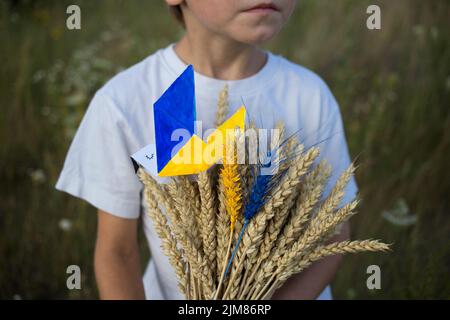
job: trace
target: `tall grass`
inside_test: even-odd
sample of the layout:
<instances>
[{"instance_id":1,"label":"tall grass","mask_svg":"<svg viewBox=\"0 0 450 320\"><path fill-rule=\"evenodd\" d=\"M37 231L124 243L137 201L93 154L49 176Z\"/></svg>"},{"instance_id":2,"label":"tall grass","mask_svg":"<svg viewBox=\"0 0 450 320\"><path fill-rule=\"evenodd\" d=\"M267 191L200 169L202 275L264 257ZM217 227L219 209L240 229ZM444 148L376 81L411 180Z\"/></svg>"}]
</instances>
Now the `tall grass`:
<instances>
[{"instance_id":1,"label":"tall grass","mask_svg":"<svg viewBox=\"0 0 450 320\"><path fill-rule=\"evenodd\" d=\"M282 33L268 45L270 49L319 73L328 83L340 103L351 153L358 158L357 179L363 201L359 215L353 220L352 231L355 238L376 236L393 243L393 253L388 255L366 254L347 257L333 284L334 295L339 298L450 298L450 250L447 239L450 232L449 204L450 176L448 165L450 142L450 124L449 101L450 90L449 3L444 0L429 1L409 0L388 1L320 0L302 0ZM5 1L0 4L0 76L0 178L2 182L0 208L0 298L96 298L92 261L96 225L95 209L53 189L70 142L89 101L96 89L121 69L131 65L176 39L182 32L170 18L162 1L117 0L87 1L77 0L82 9L82 31L65 30L65 9L69 1L28 1L11 9ZM382 8L382 31L372 31L365 28L366 7L374 2ZM81 265L82 273L82 291L69 291L66 287L66 267L71 264ZM372 264L380 265L382 274L382 290L368 290L366 286L366 267ZM141 251L148 257L144 240Z\"/></svg>"}]
</instances>

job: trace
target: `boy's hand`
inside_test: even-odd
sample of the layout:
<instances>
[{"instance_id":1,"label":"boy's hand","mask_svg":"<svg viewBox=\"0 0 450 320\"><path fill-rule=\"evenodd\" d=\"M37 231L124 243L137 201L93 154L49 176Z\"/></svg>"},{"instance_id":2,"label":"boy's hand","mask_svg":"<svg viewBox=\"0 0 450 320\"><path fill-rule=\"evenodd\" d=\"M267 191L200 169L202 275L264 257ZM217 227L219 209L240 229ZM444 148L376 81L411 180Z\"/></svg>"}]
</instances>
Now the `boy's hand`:
<instances>
[{"instance_id":1,"label":"boy's hand","mask_svg":"<svg viewBox=\"0 0 450 320\"><path fill-rule=\"evenodd\" d=\"M140 258L137 240L137 220L125 219L114 216L111 214L98 209L98 217L97 238L94 261L96 278L101 299L145 299L145 296L140 265Z\"/></svg>"}]
</instances>

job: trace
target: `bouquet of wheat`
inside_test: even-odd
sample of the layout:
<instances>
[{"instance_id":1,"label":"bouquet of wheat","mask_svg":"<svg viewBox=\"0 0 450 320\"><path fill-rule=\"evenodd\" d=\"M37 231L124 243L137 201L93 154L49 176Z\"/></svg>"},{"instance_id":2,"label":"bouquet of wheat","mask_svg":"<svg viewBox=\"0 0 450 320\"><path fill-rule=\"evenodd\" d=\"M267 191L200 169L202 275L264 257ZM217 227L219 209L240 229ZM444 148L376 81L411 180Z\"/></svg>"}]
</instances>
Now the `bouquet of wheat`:
<instances>
[{"instance_id":1,"label":"bouquet of wheat","mask_svg":"<svg viewBox=\"0 0 450 320\"><path fill-rule=\"evenodd\" d=\"M272 174L261 175L262 164L237 164L235 150L220 164L193 177L184 176L174 177L171 182L160 186L142 167L137 173L144 186L145 203L156 230L162 241L162 247L176 273L179 289L187 299L268 299L289 277L302 271L316 261L329 255L367 251L387 251L389 246L376 240L348 241L327 244L327 240L335 233L338 227L355 213L357 200L339 208L345 187L355 170L351 165L340 177L329 195L323 200L323 191L331 171L325 162L316 163L320 148L314 147L307 150L292 136L287 138L280 137L279 147L270 156L277 160L278 170ZM226 86L219 97L216 125L223 123L228 107ZM278 129L283 133L283 125L277 124ZM246 139L241 135L236 140Z\"/></svg>"}]
</instances>

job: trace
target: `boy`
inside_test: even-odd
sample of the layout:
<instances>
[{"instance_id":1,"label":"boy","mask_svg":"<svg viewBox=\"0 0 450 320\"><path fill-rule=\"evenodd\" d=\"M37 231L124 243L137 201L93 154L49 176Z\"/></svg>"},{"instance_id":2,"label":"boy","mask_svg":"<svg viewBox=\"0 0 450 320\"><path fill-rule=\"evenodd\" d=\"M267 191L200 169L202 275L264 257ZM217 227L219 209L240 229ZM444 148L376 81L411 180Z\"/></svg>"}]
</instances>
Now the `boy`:
<instances>
[{"instance_id":1,"label":"boy","mask_svg":"<svg viewBox=\"0 0 450 320\"><path fill-rule=\"evenodd\" d=\"M311 71L258 48L259 44L272 38L280 31L294 9L295 0L165 0L183 24L186 32L179 42L158 51L140 63L116 76L96 93L82 121L70 148L56 188L86 200L98 209L98 234L95 252L95 272L101 299L182 299L177 287L175 275L160 247L160 242L142 205L141 186L130 162L130 155L154 140L152 105L190 63L194 66L195 74L197 118L207 127L212 128L219 91L227 84L229 88L230 114L234 113L244 99L250 115L261 115L262 126L272 127L276 120L283 120L288 133L300 130L306 146L325 140L321 145L321 155L334 167L330 185L334 183L339 175L350 163L338 105L325 83ZM304 272L292 278L274 294L274 299L300 299L331 298L329 284L338 268L341 258L334 256L318 262ZM142 280L136 232L137 221L142 214L145 233L152 253L152 257ZM344 203L353 200L357 190L353 179L347 188ZM347 223L332 241L348 239L349 229Z\"/></svg>"}]
</instances>

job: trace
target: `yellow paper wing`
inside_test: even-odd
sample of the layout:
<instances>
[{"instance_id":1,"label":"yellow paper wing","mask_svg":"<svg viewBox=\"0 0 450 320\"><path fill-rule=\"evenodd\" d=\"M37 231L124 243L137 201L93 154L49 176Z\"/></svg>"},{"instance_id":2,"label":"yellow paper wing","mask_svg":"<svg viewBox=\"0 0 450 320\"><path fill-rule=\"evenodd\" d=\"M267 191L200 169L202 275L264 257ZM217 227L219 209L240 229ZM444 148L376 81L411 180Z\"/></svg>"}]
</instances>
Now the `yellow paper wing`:
<instances>
[{"instance_id":1,"label":"yellow paper wing","mask_svg":"<svg viewBox=\"0 0 450 320\"><path fill-rule=\"evenodd\" d=\"M163 177L194 174L207 170L216 163L221 160L225 152L225 140L228 133L227 130L234 130L238 128L241 130L245 130L245 119L246 111L244 106L242 106L228 119L211 134L208 136L206 144L198 135L193 135L188 141L175 155L166 165L159 174L159 176ZM214 152L210 151L214 148Z\"/></svg>"}]
</instances>

